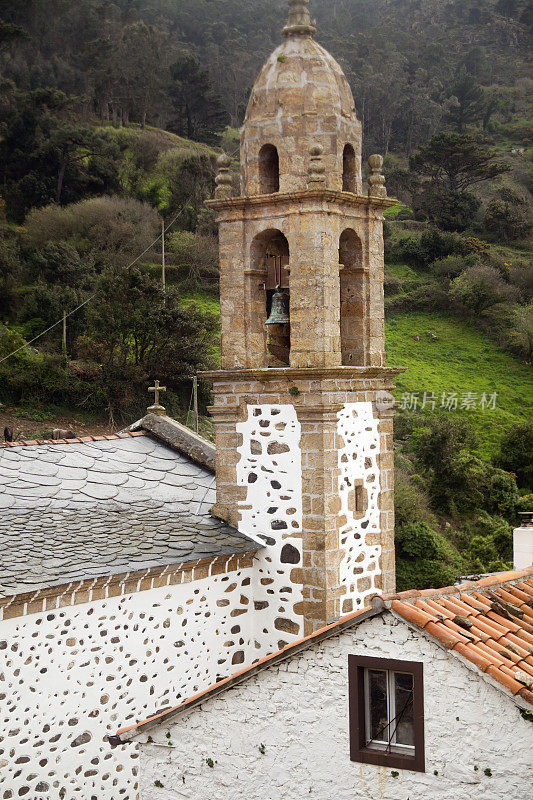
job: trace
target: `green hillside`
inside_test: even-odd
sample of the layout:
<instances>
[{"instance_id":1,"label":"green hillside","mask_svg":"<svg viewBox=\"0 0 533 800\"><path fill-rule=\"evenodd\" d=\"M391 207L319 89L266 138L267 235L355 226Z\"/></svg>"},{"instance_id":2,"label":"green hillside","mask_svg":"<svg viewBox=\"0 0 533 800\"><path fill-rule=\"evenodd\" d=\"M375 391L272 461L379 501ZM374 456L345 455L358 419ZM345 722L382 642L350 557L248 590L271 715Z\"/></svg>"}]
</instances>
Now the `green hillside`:
<instances>
[{"instance_id":1,"label":"green hillside","mask_svg":"<svg viewBox=\"0 0 533 800\"><path fill-rule=\"evenodd\" d=\"M533 402L533 377L531 368L503 351L488 338L465 323L441 313L412 313L394 316L387 320L387 366L407 366L407 372L398 378L396 397L404 407L422 410L426 393L426 413L436 403L435 413L450 413L466 419L475 429L482 443L482 453L488 457L496 450L502 435L510 425L527 421ZM448 411L442 409L443 396L453 409ZM497 395L495 409L491 409L490 397ZM456 411L453 395L457 397L458 407ZM471 407L462 409L461 404ZM488 407L482 409L484 401Z\"/></svg>"}]
</instances>

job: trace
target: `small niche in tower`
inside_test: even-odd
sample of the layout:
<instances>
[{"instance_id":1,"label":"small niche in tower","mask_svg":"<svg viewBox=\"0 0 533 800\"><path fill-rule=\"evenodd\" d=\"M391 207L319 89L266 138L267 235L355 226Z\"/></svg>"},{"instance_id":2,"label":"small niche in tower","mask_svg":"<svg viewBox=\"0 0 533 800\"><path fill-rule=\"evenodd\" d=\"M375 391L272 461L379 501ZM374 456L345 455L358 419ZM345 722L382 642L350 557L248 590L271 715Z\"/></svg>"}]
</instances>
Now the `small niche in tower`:
<instances>
[{"instance_id":1,"label":"small niche in tower","mask_svg":"<svg viewBox=\"0 0 533 800\"><path fill-rule=\"evenodd\" d=\"M346 144L343 154L343 191L352 193L356 193L356 156L354 148L351 144Z\"/></svg>"},{"instance_id":2,"label":"small niche in tower","mask_svg":"<svg viewBox=\"0 0 533 800\"><path fill-rule=\"evenodd\" d=\"M271 194L279 192L280 184L280 178L279 155L276 147L270 144L266 144L261 149L259 153L259 172L261 191L262 194Z\"/></svg>"}]
</instances>

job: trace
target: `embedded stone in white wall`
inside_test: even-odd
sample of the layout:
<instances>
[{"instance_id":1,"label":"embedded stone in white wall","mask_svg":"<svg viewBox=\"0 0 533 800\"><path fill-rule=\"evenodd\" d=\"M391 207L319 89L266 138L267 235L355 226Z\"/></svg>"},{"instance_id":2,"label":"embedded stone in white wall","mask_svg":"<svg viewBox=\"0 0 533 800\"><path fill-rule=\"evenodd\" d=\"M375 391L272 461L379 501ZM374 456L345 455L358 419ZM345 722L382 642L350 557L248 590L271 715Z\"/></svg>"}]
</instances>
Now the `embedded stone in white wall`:
<instances>
[{"instance_id":1,"label":"embedded stone in white wall","mask_svg":"<svg viewBox=\"0 0 533 800\"><path fill-rule=\"evenodd\" d=\"M338 416L338 432L345 444L339 451L339 495L341 499L341 514L347 520L340 530L340 548L345 551L340 567L341 585L346 586L345 599L353 599L355 606L362 606L367 596L376 592L375 577L381 574L380 565L381 546L368 543L369 534L379 532L380 526L379 496L380 488L380 474L378 458L380 452L379 421L374 418L371 402L345 404ZM370 585L362 591L356 585L361 578L370 578Z\"/></svg>"},{"instance_id":2,"label":"embedded stone in white wall","mask_svg":"<svg viewBox=\"0 0 533 800\"><path fill-rule=\"evenodd\" d=\"M300 635L303 629L302 616L296 613L295 606L303 601L302 585L291 581L292 570L302 564L302 464L300 443L301 427L293 405L258 405L247 407L248 419L237 425L237 431L243 435L243 443L239 450L241 459L237 467L237 484L246 487L246 499L240 506L241 517L240 530L261 540L268 546L257 555L254 575L254 641L257 655L276 651Z\"/></svg>"},{"instance_id":3,"label":"embedded stone in white wall","mask_svg":"<svg viewBox=\"0 0 533 800\"><path fill-rule=\"evenodd\" d=\"M0 629L0 798L35 800L137 800L137 748L130 745L112 750L104 737L163 708L173 706L237 669L236 665L251 661L251 568L186 583L5 620Z\"/></svg>"}]
</instances>

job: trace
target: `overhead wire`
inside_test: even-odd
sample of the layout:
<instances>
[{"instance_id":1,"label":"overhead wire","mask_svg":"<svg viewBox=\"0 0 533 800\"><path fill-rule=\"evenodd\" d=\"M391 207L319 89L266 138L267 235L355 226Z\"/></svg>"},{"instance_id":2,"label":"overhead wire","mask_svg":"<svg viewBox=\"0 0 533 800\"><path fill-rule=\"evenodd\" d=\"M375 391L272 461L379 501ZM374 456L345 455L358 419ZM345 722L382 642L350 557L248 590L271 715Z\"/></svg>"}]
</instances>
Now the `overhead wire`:
<instances>
[{"instance_id":1,"label":"overhead wire","mask_svg":"<svg viewBox=\"0 0 533 800\"><path fill-rule=\"evenodd\" d=\"M2 363L26 348L62 323L64 319L67 319L89 303L96 297L96 292L88 298L74 309L65 315L59 320L36 336L4 357L0 358L0 363ZM188 202L186 202L165 229L164 232L161 232L156 239L125 268L126 270L131 268L141 260L162 238L166 234L179 218L183 211L187 208Z\"/></svg>"}]
</instances>

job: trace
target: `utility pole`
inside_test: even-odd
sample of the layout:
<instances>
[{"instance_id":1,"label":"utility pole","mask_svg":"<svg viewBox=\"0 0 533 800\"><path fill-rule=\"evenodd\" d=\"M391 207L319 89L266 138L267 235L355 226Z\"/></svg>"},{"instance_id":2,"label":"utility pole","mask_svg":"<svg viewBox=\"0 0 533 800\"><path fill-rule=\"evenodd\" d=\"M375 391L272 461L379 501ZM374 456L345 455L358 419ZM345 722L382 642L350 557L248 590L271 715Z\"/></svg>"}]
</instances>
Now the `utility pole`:
<instances>
[{"instance_id":1,"label":"utility pole","mask_svg":"<svg viewBox=\"0 0 533 800\"><path fill-rule=\"evenodd\" d=\"M193 405L194 413L194 420L195 432L198 433L199 431L199 424L198 401L198 380L197 376L193 376L193 387L194 407Z\"/></svg>"},{"instance_id":2,"label":"utility pole","mask_svg":"<svg viewBox=\"0 0 533 800\"><path fill-rule=\"evenodd\" d=\"M67 322L66 324L67 316L65 309L63 312L62 336L62 354L64 359L67 360Z\"/></svg>"},{"instance_id":3,"label":"utility pole","mask_svg":"<svg viewBox=\"0 0 533 800\"><path fill-rule=\"evenodd\" d=\"M165 251L165 221L163 217L162 222L162 280L163 290L166 291L166 274Z\"/></svg>"}]
</instances>

